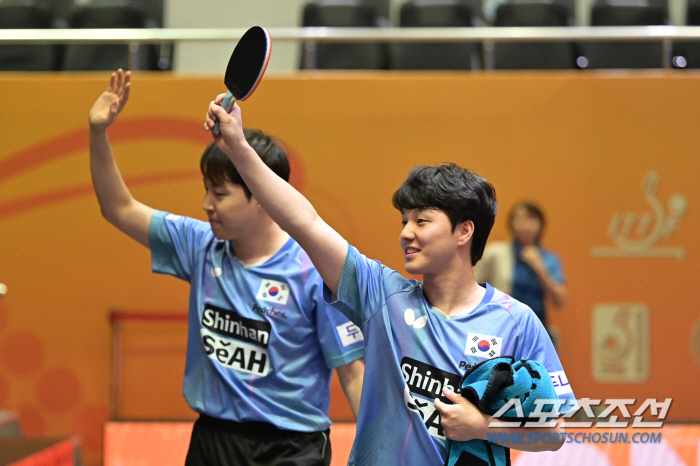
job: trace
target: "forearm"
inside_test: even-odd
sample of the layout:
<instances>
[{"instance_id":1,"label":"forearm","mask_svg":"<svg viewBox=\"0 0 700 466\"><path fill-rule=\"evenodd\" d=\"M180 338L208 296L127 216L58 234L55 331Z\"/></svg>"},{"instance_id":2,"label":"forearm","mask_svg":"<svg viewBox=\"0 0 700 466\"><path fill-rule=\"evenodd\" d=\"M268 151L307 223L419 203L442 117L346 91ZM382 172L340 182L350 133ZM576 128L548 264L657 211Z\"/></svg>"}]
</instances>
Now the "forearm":
<instances>
[{"instance_id":1,"label":"forearm","mask_svg":"<svg viewBox=\"0 0 700 466\"><path fill-rule=\"evenodd\" d=\"M355 417L357 419L359 411L362 388L363 384L364 368L364 359L362 358L345 365L337 368L338 375L341 385Z\"/></svg>"},{"instance_id":2,"label":"forearm","mask_svg":"<svg viewBox=\"0 0 700 466\"><path fill-rule=\"evenodd\" d=\"M310 202L292 186L274 173L249 145L245 144L229 150L225 151L255 198L275 222L296 240L309 256L326 284L333 293L337 292L340 280L340 276L347 252L347 242L334 230L322 220Z\"/></svg>"},{"instance_id":3,"label":"forearm","mask_svg":"<svg viewBox=\"0 0 700 466\"><path fill-rule=\"evenodd\" d=\"M140 203L133 198L122 178L113 155L107 134L105 129L90 128L90 167L92 182L102 214L113 225L145 246L149 248L148 227L152 213L152 209Z\"/></svg>"},{"instance_id":4,"label":"forearm","mask_svg":"<svg viewBox=\"0 0 700 466\"><path fill-rule=\"evenodd\" d=\"M227 153L237 170L256 199L270 216L282 228L301 243L308 230L312 228L322 220L310 202L300 193L288 183L278 176L264 163L253 149L247 144L233 152Z\"/></svg>"},{"instance_id":5,"label":"forearm","mask_svg":"<svg viewBox=\"0 0 700 466\"><path fill-rule=\"evenodd\" d=\"M111 224L115 222L119 209L129 204L133 199L122 178L113 156L106 130L90 128L90 168L93 186L103 215Z\"/></svg>"},{"instance_id":6,"label":"forearm","mask_svg":"<svg viewBox=\"0 0 700 466\"><path fill-rule=\"evenodd\" d=\"M566 286L553 278L545 268L541 268L536 270L535 270L538 280L544 292L552 301L556 307L563 307L566 301Z\"/></svg>"}]
</instances>

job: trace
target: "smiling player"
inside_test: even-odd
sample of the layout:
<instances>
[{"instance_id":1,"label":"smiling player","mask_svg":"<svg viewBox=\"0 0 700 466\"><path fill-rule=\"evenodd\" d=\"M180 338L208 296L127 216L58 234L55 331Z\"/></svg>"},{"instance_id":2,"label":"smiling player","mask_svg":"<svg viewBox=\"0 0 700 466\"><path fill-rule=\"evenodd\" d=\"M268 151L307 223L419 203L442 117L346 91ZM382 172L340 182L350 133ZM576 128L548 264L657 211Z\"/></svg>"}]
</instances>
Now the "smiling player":
<instances>
[{"instance_id":1,"label":"smiling player","mask_svg":"<svg viewBox=\"0 0 700 466\"><path fill-rule=\"evenodd\" d=\"M246 142L242 129L240 108L236 105L229 115L217 105L223 97L222 93L209 107L204 129L210 130L218 119L222 133L213 137L219 148L231 159L253 194L274 220L306 250L324 280L327 300L335 299L333 305L363 329L367 356L362 401L350 465L443 465L445 461L444 437L456 440L485 439L490 419L454 391L465 368L499 355L540 361L554 378L566 379L555 351L541 323L529 308L487 284L481 285L475 281L472 268L481 256L496 215L495 191L490 183L476 174L452 164L415 168L393 196L393 204L401 213L402 228L399 238L406 269L410 274L422 274L425 281L407 280L395 271L365 257L322 220L308 201L292 187L278 179L260 160ZM562 445L538 442L530 444L503 444L510 447L535 451L557 449ZM572 389L564 382L556 389L561 398L573 399Z\"/></svg>"}]
</instances>

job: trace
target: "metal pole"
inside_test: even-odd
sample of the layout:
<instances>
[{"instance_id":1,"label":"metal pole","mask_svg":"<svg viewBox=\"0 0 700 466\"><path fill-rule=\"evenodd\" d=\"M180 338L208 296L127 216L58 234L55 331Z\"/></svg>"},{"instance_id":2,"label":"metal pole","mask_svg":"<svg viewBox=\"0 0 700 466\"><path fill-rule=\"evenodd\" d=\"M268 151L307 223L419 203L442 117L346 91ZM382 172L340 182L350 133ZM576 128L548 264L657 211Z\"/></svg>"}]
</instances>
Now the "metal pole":
<instances>
[{"instance_id":1,"label":"metal pole","mask_svg":"<svg viewBox=\"0 0 700 466\"><path fill-rule=\"evenodd\" d=\"M139 49L140 51L140 46L138 42L132 42L129 46L129 70L140 70L140 56Z\"/></svg>"},{"instance_id":2,"label":"metal pole","mask_svg":"<svg viewBox=\"0 0 700 466\"><path fill-rule=\"evenodd\" d=\"M666 69L672 69L673 53L673 44L671 40L667 39L663 41L663 62L662 66Z\"/></svg>"},{"instance_id":3,"label":"metal pole","mask_svg":"<svg viewBox=\"0 0 700 466\"><path fill-rule=\"evenodd\" d=\"M317 46L316 42L305 41L303 49L304 54L303 61L304 59L303 68L306 69L316 69L317 65Z\"/></svg>"},{"instance_id":4,"label":"metal pole","mask_svg":"<svg viewBox=\"0 0 700 466\"><path fill-rule=\"evenodd\" d=\"M495 58L494 41L487 40L483 42L484 69L484 70L491 71L495 69Z\"/></svg>"}]
</instances>

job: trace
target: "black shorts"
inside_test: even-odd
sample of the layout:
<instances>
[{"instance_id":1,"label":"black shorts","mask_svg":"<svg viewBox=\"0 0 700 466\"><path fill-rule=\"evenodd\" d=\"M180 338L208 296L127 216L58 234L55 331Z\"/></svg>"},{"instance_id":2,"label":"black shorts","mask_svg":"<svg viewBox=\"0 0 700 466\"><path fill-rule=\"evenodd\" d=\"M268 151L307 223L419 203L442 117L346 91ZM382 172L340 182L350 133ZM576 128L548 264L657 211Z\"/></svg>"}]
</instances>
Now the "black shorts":
<instances>
[{"instance_id":1,"label":"black shorts","mask_svg":"<svg viewBox=\"0 0 700 466\"><path fill-rule=\"evenodd\" d=\"M213 418L205 415L201 416L195 421L185 465L190 466L318 466L329 466L331 458L331 450L329 436L330 429L323 432L314 432L310 433L281 430L271 424L260 422L251 422L241 423Z\"/></svg>"}]
</instances>

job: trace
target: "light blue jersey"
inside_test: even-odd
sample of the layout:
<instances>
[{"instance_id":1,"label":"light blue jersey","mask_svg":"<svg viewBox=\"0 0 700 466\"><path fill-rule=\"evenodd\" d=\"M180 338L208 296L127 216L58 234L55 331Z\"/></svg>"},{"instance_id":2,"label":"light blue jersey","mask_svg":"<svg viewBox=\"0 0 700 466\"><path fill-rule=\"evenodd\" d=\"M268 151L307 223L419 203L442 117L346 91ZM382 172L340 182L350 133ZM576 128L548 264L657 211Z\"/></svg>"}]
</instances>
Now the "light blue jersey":
<instances>
[{"instance_id":1,"label":"light blue jersey","mask_svg":"<svg viewBox=\"0 0 700 466\"><path fill-rule=\"evenodd\" d=\"M517 359L531 359L541 362L550 374L559 397L573 400L574 396L552 344L541 322L528 307L485 283L486 293L481 303L471 312L449 316L430 305L424 296L420 282L406 279L397 272L369 259L350 246L342 273L335 307L362 328L366 347L365 376L356 436L349 465L443 465L445 461L444 435L433 399L441 396L444 385L456 390L462 375L466 369L487 359L500 356L513 356ZM330 291L325 287L325 299L330 300Z\"/></svg>"},{"instance_id":2,"label":"light blue jersey","mask_svg":"<svg viewBox=\"0 0 700 466\"><path fill-rule=\"evenodd\" d=\"M304 251L291 239L272 258L261 264L246 266L235 257L230 242L217 239L206 222L155 211L150 224L150 239L153 272L173 275L190 283L188 346L183 388L183 393L192 410L212 417L240 422L255 421L271 423L281 429L308 432L322 431L328 428L329 386L332 369L363 356L363 337L358 328L337 311L324 303L322 296L322 280Z\"/></svg>"}]
</instances>

